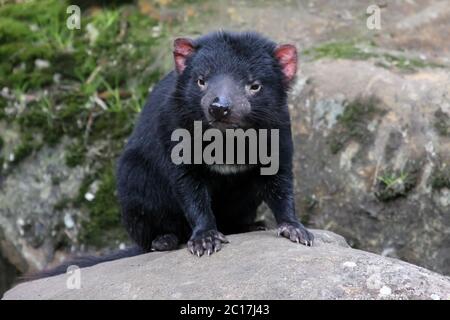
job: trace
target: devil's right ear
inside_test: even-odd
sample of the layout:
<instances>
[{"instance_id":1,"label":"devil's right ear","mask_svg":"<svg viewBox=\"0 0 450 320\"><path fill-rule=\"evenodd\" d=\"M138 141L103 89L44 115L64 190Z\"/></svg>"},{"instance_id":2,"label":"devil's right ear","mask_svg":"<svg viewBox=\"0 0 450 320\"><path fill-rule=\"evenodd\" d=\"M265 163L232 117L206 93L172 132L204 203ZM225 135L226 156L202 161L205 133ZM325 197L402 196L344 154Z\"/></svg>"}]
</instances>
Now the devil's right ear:
<instances>
[{"instance_id":1,"label":"devil's right ear","mask_svg":"<svg viewBox=\"0 0 450 320\"><path fill-rule=\"evenodd\" d=\"M174 40L174 49L173 53L174 55L175 67L178 73L181 74L185 68L186 66L186 61L189 56L193 54L195 50L194 47L193 40L186 38L178 38Z\"/></svg>"},{"instance_id":2,"label":"devil's right ear","mask_svg":"<svg viewBox=\"0 0 450 320\"><path fill-rule=\"evenodd\" d=\"M290 44L283 44L285 45L280 45L276 47L275 52L275 56L280 64L282 72L284 76L286 83L290 83L294 78L297 71L297 51L295 46Z\"/></svg>"}]
</instances>

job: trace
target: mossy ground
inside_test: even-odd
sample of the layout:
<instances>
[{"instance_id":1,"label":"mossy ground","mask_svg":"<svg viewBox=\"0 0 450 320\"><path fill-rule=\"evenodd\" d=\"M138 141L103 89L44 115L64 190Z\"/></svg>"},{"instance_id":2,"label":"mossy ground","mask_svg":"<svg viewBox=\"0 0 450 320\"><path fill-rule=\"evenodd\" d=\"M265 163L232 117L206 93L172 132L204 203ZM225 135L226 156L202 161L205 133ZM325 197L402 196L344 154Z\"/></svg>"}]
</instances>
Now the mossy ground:
<instances>
[{"instance_id":1,"label":"mossy ground","mask_svg":"<svg viewBox=\"0 0 450 320\"><path fill-rule=\"evenodd\" d=\"M420 161L413 160L409 160L404 166L402 170L397 170L389 169L383 170L377 178L378 182L376 186L375 195L379 200L385 202L397 199L397 198L406 197L410 191L412 191L417 184L418 178L419 180L420 171L423 165Z\"/></svg>"},{"instance_id":2,"label":"mossy ground","mask_svg":"<svg viewBox=\"0 0 450 320\"><path fill-rule=\"evenodd\" d=\"M374 59L377 65L387 68L395 68L404 71L412 71L426 67L442 67L438 64L415 58L410 58L397 54L379 52L373 42L363 42L355 40L356 41L339 41L329 42L303 51L304 54L314 59L330 58L331 59L342 59L361 60Z\"/></svg>"},{"instance_id":3,"label":"mossy ground","mask_svg":"<svg viewBox=\"0 0 450 320\"><path fill-rule=\"evenodd\" d=\"M444 136L449 136L450 138L450 116L446 113L439 109L439 110L435 112L435 119L434 126L439 135Z\"/></svg>"},{"instance_id":4,"label":"mossy ground","mask_svg":"<svg viewBox=\"0 0 450 320\"><path fill-rule=\"evenodd\" d=\"M0 6L0 88L5 88L0 98L0 121L18 125L20 129L20 140L11 148L13 156L2 153L3 140L0 140L0 168L8 168L1 173L6 175L22 161L45 145L53 146L61 142L63 137L69 137L70 142L65 153L65 160L68 167L84 166L90 169L79 191L79 196L74 199L62 199L55 207L55 211L77 206L88 213L79 239L84 243L102 246L111 239L122 239L124 234L120 227L118 204L115 195L115 161L133 127L135 120L143 105L150 87L167 71L159 54L160 44L169 44L168 37L169 31L177 25L176 19L161 21L157 13L161 6L176 8L182 5L182 1L140 1L136 2L124 1L107 2L108 6L100 6L101 1L79 1L82 9L81 29L69 30L66 25L67 7L75 2L57 0L33 0L18 4L12 1L4 1ZM85 200L84 195L93 181L98 181L99 187L92 201Z\"/></svg>"},{"instance_id":5,"label":"mossy ground","mask_svg":"<svg viewBox=\"0 0 450 320\"><path fill-rule=\"evenodd\" d=\"M366 143L370 141L372 136L367 127L369 123L375 116L382 111L377 107L377 101L372 98L358 98L347 104L342 114L337 117L337 122L327 140L331 153L335 154L342 150L347 143L351 140L355 140L362 143Z\"/></svg>"},{"instance_id":6,"label":"mossy ground","mask_svg":"<svg viewBox=\"0 0 450 320\"><path fill-rule=\"evenodd\" d=\"M436 168L433 172L431 179L431 185L434 190L439 190L445 188L450 189L450 166L446 166L445 164L440 167Z\"/></svg>"}]
</instances>

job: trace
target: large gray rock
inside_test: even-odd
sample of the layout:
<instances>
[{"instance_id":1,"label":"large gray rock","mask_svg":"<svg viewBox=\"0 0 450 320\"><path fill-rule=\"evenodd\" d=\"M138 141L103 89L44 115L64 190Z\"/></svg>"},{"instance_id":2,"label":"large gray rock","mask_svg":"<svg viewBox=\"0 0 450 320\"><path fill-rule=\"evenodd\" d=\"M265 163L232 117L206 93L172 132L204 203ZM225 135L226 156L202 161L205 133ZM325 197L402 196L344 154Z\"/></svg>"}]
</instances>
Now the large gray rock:
<instances>
[{"instance_id":1,"label":"large gray rock","mask_svg":"<svg viewBox=\"0 0 450 320\"><path fill-rule=\"evenodd\" d=\"M35 155L24 160L18 168L5 177L0 183L0 250L9 262L13 265L22 273L27 271L41 269L49 263L54 257L55 248L66 236L70 243L76 243L78 231L81 225L75 222L80 215L80 211L61 211L55 210L55 206L62 199L76 197L86 170L82 167L68 168L64 159L65 154L64 149L66 144L61 144L54 148L44 147ZM13 130L6 130L2 132L13 134ZM55 184L55 180L61 181Z\"/></svg>"},{"instance_id":2,"label":"large gray rock","mask_svg":"<svg viewBox=\"0 0 450 320\"><path fill-rule=\"evenodd\" d=\"M199 258L190 254L186 249L169 252L157 252L101 264L81 270L80 275L81 285L80 289L68 289L66 283L71 275L61 275L18 285L4 295L3 299L450 299L450 279L422 268L397 260L350 248L342 237L330 232L315 230L316 241L314 247L306 247L275 236L275 231L258 232L229 236L230 244L226 245L219 253Z\"/></svg>"},{"instance_id":3,"label":"large gray rock","mask_svg":"<svg viewBox=\"0 0 450 320\"><path fill-rule=\"evenodd\" d=\"M295 147L296 204L300 214L312 227L331 230L343 235L351 246L401 259L446 274L450 274L450 188L450 137L439 124L450 130L450 72L446 70L425 69L414 73L397 73L375 65L369 61L324 60L304 65L298 83L294 86L290 101Z\"/></svg>"}]
</instances>

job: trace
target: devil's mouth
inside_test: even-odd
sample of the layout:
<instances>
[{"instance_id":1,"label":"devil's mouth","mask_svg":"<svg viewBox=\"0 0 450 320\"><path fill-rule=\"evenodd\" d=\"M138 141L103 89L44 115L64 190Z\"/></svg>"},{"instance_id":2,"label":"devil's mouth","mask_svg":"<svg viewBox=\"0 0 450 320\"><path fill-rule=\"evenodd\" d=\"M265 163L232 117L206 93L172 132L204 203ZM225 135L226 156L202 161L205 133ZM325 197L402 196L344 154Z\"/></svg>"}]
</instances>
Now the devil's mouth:
<instances>
[{"instance_id":1,"label":"devil's mouth","mask_svg":"<svg viewBox=\"0 0 450 320\"><path fill-rule=\"evenodd\" d=\"M243 127L239 123L222 119L224 120L212 120L208 122L208 125L211 127L223 130L224 129L235 129Z\"/></svg>"}]
</instances>

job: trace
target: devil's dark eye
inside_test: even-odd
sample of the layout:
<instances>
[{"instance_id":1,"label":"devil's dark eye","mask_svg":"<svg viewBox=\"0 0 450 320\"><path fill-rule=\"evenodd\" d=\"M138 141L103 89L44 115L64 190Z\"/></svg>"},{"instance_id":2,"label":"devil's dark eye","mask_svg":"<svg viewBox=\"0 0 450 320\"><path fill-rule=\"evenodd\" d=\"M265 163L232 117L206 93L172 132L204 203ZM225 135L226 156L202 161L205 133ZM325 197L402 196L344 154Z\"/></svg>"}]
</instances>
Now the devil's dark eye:
<instances>
[{"instance_id":1,"label":"devil's dark eye","mask_svg":"<svg viewBox=\"0 0 450 320\"><path fill-rule=\"evenodd\" d=\"M205 79L199 78L198 77L197 83L200 88L204 88L206 84L207 83L203 80Z\"/></svg>"},{"instance_id":2,"label":"devil's dark eye","mask_svg":"<svg viewBox=\"0 0 450 320\"><path fill-rule=\"evenodd\" d=\"M250 94L254 94L260 91L262 86L261 85L259 82L255 82L247 86L247 90L248 90Z\"/></svg>"}]
</instances>

